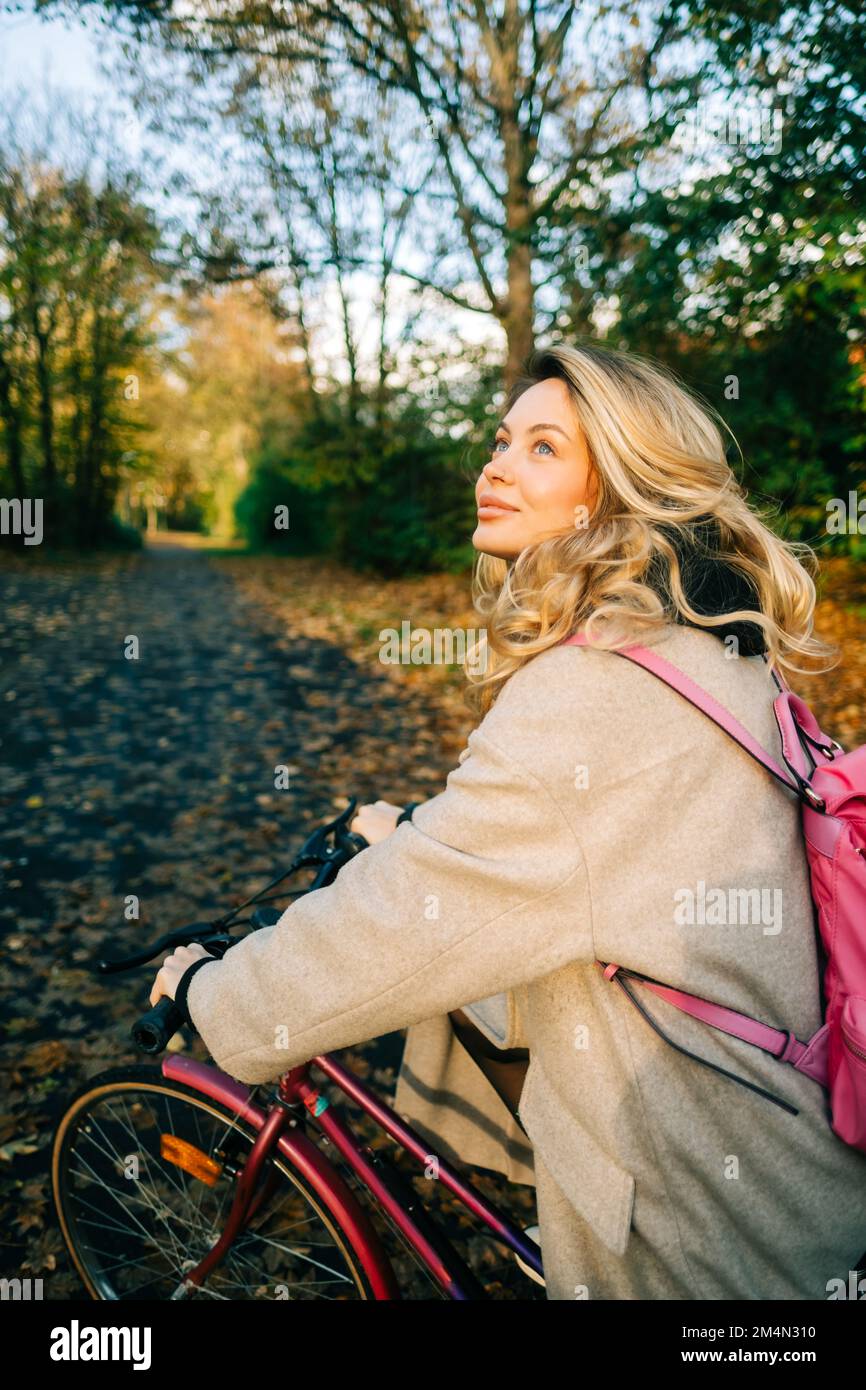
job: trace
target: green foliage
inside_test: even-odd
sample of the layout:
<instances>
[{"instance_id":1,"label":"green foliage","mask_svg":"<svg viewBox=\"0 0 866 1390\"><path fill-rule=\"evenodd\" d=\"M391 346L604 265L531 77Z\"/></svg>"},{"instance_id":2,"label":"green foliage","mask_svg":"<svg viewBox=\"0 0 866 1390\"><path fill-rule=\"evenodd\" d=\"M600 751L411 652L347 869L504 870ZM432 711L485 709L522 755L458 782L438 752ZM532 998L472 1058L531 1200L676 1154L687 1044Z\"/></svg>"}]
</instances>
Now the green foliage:
<instances>
[{"instance_id":1,"label":"green foliage","mask_svg":"<svg viewBox=\"0 0 866 1390\"><path fill-rule=\"evenodd\" d=\"M121 534L111 519L120 481L133 467L142 428L136 409L142 357L152 345L147 318L159 232L149 211L139 199L140 184L136 176L107 174L95 185L83 174L72 175L36 156L5 152L0 157L0 480L7 494L43 498L47 542L88 546L116 542Z\"/></svg>"},{"instance_id":2,"label":"green foliage","mask_svg":"<svg viewBox=\"0 0 866 1390\"><path fill-rule=\"evenodd\" d=\"M141 550L143 544L143 538L141 532L135 527L122 521L116 516L110 516L104 524L99 538L102 548L129 551Z\"/></svg>"},{"instance_id":3,"label":"green foliage","mask_svg":"<svg viewBox=\"0 0 866 1390\"><path fill-rule=\"evenodd\" d=\"M411 405L393 419L383 419L379 425L348 425L336 410L303 424L292 438L291 450L283 452L273 438L253 458L250 481L235 506L238 527L251 546L291 554L326 554L358 568L392 576L421 573L431 570L459 571L470 565L473 552L468 539L475 525L472 486L462 466L465 445L433 434L417 406ZM289 507L289 531L276 530L274 521L277 507Z\"/></svg>"},{"instance_id":4,"label":"green foliage","mask_svg":"<svg viewBox=\"0 0 866 1390\"><path fill-rule=\"evenodd\" d=\"M327 551L331 527L329 514L334 504L333 490L325 487L316 491L293 482L291 462L280 456L273 442L269 442L252 458L250 480L234 506L238 530L252 549L299 555L323 553ZM288 508L288 529L276 529L275 520L279 508Z\"/></svg>"}]
</instances>

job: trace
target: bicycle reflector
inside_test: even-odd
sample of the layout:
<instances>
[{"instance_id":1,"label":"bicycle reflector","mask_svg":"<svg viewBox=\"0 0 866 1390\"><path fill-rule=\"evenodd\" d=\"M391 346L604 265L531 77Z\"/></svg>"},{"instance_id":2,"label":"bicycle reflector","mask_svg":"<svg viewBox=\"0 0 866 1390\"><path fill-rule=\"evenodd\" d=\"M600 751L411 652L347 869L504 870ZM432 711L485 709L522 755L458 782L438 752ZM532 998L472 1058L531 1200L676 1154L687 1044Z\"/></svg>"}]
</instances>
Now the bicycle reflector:
<instances>
[{"instance_id":1,"label":"bicycle reflector","mask_svg":"<svg viewBox=\"0 0 866 1390\"><path fill-rule=\"evenodd\" d=\"M161 1134L160 1156L166 1161L182 1169L209 1186L215 1186L222 1171L222 1166L208 1156L196 1146L174 1135Z\"/></svg>"}]
</instances>

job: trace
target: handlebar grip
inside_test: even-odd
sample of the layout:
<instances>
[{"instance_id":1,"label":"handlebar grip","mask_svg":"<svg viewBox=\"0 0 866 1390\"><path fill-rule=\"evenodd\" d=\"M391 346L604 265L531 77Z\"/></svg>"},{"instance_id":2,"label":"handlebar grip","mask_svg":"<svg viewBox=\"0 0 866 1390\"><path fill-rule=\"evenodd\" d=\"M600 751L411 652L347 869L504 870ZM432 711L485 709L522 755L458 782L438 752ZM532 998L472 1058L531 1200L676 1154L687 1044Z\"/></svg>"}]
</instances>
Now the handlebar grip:
<instances>
[{"instance_id":1,"label":"handlebar grip","mask_svg":"<svg viewBox=\"0 0 866 1390\"><path fill-rule=\"evenodd\" d=\"M185 1021L184 1017L171 998L164 996L159 1002L137 1020L131 1031L131 1037L138 1050L148 1054L157 1054L165 1049L171 1037L178 1031Z\"/></svg>"}]
</instances>

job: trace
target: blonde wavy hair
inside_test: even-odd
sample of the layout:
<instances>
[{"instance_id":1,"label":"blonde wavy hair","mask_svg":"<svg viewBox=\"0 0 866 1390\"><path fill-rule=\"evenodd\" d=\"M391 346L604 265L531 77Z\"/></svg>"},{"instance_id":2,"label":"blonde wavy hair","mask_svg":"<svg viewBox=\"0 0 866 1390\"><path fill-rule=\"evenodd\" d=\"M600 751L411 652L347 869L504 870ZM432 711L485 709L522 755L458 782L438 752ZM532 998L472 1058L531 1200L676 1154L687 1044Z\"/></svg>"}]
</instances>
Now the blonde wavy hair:
<instances>
[{"instance_id":1,"label":"blonde wavy hair","mask_svg":"<svg viewBox=\"0 0 866 1390\"><path fill-rule=\"evenodd\" d=\"M783 541L746 501L746 494L726 460L724 436L734 437L716 411L665 367L632 353L585 343L537 350L507 395L503 417L523 392L546 378L559 377L565 382L586 442L598 489L589 523L528 545L513 561L479 554L473 574L472 597L486 628L484 661L465 664L467 704L479 715L489 710L504 682L520 665L584 626L590 645L610 649L650 639L674 621L729 632L733 623L750 623L760 630L768 664L786 673L810 674L838 664L838 650L812 636L816 593L817 556L807 543ZM709 556L732 567L754 597L754 605L715 615L698 613L686 596L680 559L685 554L697 563ZM811 671L795 663L798 657L813 663Z\"/></svg>"}]
</instances>

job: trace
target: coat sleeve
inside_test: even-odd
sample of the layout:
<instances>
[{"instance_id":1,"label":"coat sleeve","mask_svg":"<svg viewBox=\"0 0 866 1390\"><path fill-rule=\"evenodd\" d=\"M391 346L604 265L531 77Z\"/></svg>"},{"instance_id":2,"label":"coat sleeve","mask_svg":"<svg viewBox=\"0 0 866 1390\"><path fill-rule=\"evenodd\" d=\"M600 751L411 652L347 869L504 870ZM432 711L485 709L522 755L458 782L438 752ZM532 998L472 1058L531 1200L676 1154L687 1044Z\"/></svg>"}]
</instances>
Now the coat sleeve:
<instances>
[{"instance_id":1,"label":"coat sleeve","mask_svg":"<svg viewBox=\"0 0 866 1390\"><path fill-rule=\"evenodd\" d=\"M347 862L331 885L298 898L274 926L252 932L218 960L197 972L190 982L186 1007L216 1064L247 1084L266 1082L315 1055L360 1043L538 979L569 962L594 959L587 874L580 845L555 796L533 770L531 750L552 736L544 699L509 699L514 675L469 740L458 766L448 775L444 791L418 806L412 819Z\"/></svg>"}]
</instances>

